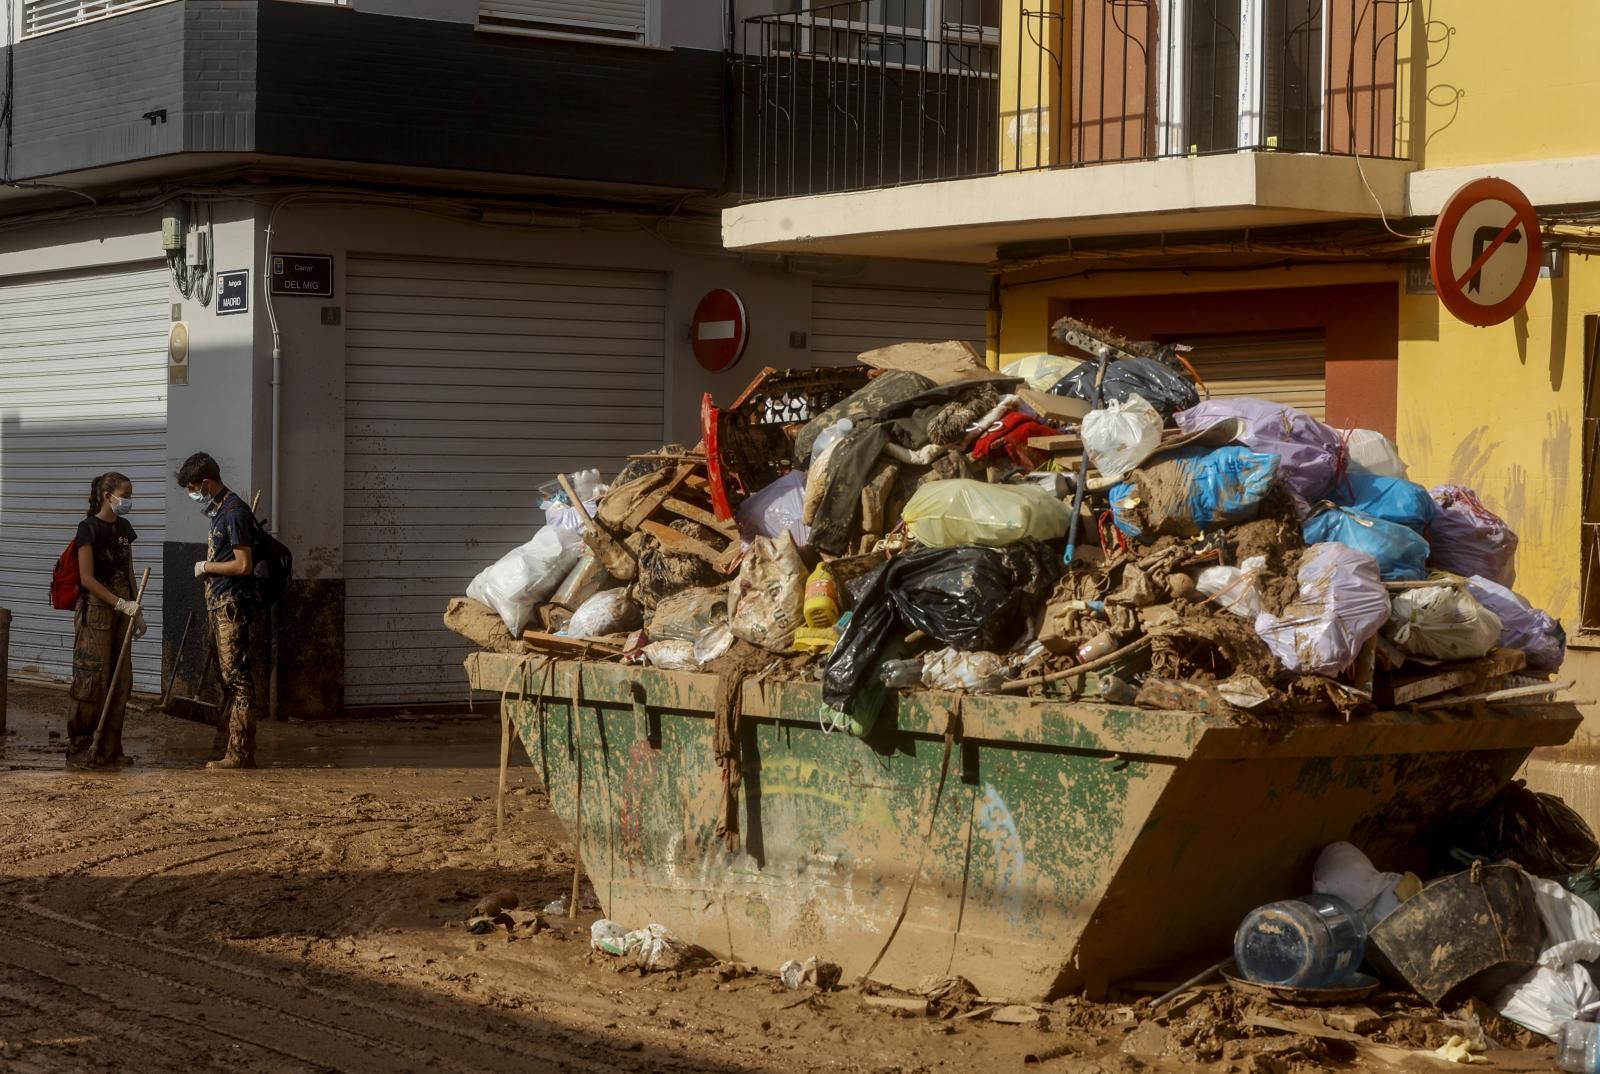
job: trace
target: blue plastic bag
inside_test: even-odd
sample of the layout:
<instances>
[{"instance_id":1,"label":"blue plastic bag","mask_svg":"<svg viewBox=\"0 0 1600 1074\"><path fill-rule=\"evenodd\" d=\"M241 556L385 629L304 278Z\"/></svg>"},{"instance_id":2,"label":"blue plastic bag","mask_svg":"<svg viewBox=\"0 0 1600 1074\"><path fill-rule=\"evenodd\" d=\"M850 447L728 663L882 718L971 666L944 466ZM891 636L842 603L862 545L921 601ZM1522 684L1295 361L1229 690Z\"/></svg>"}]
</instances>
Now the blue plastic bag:
<instances>
[{"instance_id":1,"label":"blue plastic bag","mask_svg":"<svg viewBox=\"0 0 1600 1074\"><path fill-rule=\"evenodd\" d=\"M1303 525L1303 536L1307 545L1336 542L1373 556L1378 562L1383 581L1421 580L1427 576L1428 542L1417 533L1403 525L1339 507L1333 507L1314 516Z\"/></svg>"},{"instance_id":2,"label":"blue plastic bag","mask_svg":"<svg viewBox=\"0 0 1600 1074\"><path fill-rule=\"evenodd\" d=\"M1371 517L1402 525L1423 535L1432 523L1437 512L1437 507L1427 489L1419 484L1405 479L1350 472L1335 487L1331 499L1338 505Z\"/></svg>"},{"instance_id":3,"label":"blue plastic bag","mask_svg":"<svg viewBox=\"0 0 1600 1074\"><path fill-rule=\"evenodd\" d=\"M1135 479L1118 483L1109 492L1115 523L1124 534L1147 541L1166 535L1189 537L1209 529L1253 520L1279 472L1280 459L1276 455L1257 453L1235 444L1218 448L1190 447L1176 451L1137 471Z\"/></svg>"}]
</instances>

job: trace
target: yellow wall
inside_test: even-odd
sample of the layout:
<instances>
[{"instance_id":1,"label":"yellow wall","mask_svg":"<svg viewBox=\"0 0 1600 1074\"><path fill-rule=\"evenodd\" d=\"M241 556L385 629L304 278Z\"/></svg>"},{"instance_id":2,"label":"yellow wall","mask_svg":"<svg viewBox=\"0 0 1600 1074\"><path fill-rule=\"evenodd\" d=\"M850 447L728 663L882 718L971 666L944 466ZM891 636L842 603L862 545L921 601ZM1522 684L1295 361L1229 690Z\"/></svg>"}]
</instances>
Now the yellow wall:
<instances>
[{"instance_id":1,"label":"yellow wall","mask_svg":"<svg viewBox=\"0 0 1600 1074\"><path fill-rule=\"evenodd\" d=\"M1426 35L1429 66L1425 73L1427 103L1420 135L1424 144L1421 162L1430 168L1476 163L1588 155L1600 152L1600 69L1594 61L1590 48L1600 36L1600 4L1592 0L1421 0L1412 8Z\"/></svg>"},{"instance_id":2,"label":"yellow wall","mask_svg":"<svg viewBox=\"0 0 1600 1074\"><path fill-rule=\"evenodd\" d=\"M1429 485L1449 480L1476 488L1487 506L1504 517L1520 537L1517 590L1576 631L1578 607L1583 387L1583 315L1600 311L1600 263L1569 255L1563 279L1540 281L1525 310L1507 323L1478 329L1455 320L1430 296L1402 298L1399 433L1402 451L1415 479Z\"/></svg>"},{"instance_id":3,"label":"yellow wall","mask_svg":"<svg viewBox=\"0 0 1600 1074\"><path fill-rule=\"evenodd\" d=\"M1398 385L1398 441L1413 479L1430 486L1447 481L1469 485L1520 534L1517 590L1575 630L1578 610L1584 314L1600 311L1600 262L1569 256L1562 280L1541 280L1524 313L1493 329L1472 328L1446 314L1432 295L1401 298ZM1399 272L1390 266L1312 266L1230 274L1108 273L1064 279L1038 278L1083 270L1083 266L1060 265L1002 278L1001 364L1048 350L1048 305L1051 298L1255 289L1396 280Z\"/></svg>"}]
</instances>

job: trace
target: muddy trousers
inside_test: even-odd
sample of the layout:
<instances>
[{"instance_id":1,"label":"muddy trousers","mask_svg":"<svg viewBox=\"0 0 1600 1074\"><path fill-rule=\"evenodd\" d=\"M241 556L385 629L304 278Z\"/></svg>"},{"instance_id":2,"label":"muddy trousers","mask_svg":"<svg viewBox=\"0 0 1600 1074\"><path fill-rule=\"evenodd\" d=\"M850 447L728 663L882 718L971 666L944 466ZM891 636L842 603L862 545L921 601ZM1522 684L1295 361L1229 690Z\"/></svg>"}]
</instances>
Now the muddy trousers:
<instances>
[{"instance_id":1,"label":"muddy trousers","mask_svg":"<svg viewBox=\"0 0 1600 1074\"><path fill-rule=\"evenodd\" d=\"M218 739L226 735L225 755L227 759L254 765L257 712L256 684L260 674L254 643L263 638L261 618L254 610L238 602L226 602L208 610L223 691L223 701L219 714Z\"/></svg>"},{"instance_id":2,"label":"muddy trousers","mask_svg":"<svg viewBox=\"0 0 1600 1074\"><path fill-rule=\"evenodd\" d=\"M68 727L69 747L73 756L91 763L110 763L122 758L122 732L126 707L132 686L131 649L123 650L124 638L134 625L133 620L87 592L74 613L75 632L73 678L70 694L74 704ZM91 758L88 753L106 701L108 687L111 694L109 709L105 709L105 727L99 753ZM120 652L122 659L113 683L111 672Z\"/></svg>"}]
</instances>

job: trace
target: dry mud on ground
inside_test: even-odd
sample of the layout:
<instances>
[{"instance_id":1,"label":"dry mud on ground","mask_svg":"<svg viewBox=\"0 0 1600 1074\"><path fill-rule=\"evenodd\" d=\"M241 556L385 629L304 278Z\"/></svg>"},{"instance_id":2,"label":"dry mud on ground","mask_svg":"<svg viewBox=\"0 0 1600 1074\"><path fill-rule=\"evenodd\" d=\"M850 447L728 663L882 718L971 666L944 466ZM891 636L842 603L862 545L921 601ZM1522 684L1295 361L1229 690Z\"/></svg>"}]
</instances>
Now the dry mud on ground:
<instances>
[{"instance_id":1,"label":"dry mud on ground","mask_svg":"<svg viewBox=\"0 0 1600 1074\"><path fill-rule=\"evenodd\" d=\"M262 726L260 772L204 773L210 729L145 711L129 712L127 742L135 767L85 771L64 769L64 693L12 684L9 734L0 740L0 1073L255 1072L718 1072L859 1071L871 1074L1038 1069L1112 1074L1201 1068L1259 1074L1316 1069L1450 1069L1413 1053L1368 1053L1348 1044L1242 1025L1249 1013L1229 995L1200 996L1161 1026L1124 1007L1065 1002L1043 1012L1038 1027L897 1016L866 1006L861 992L789 993L769 975L722 980L712 971L639 976L588 950L589 912L536 933L470 935L462 925L478 897L509 886L533 909L568 890L572 866L568 845L522 757L514 761L506 833L497 840L493 813L499 726L493 720L423 719ZM1411 1046L1439 1043L1444 1027L1397 1017L1384 1035ZM1549 1049L1495 1053L1497 1067L1553 1069ZM1024 1069L1024 1056L1059 1048L1067 1053ZM774 963L810 952L762 952Z\"/></svg>"}]
</instances>

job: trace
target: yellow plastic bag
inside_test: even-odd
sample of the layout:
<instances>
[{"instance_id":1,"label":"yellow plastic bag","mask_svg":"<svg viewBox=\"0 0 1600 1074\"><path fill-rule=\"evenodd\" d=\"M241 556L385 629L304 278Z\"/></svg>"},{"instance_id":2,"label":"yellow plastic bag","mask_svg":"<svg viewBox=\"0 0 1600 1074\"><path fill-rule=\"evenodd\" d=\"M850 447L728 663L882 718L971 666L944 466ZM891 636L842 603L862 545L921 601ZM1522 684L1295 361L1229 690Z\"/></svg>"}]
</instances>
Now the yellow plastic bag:
<instances>
[{"instance_id":1,"label":"yellow plastic bag","mask_svg":"<svg viewBox=\"0 0 1600 1074\"><path fill-rule=\"evenodd\" d=\"M1025 539L1049 540L1065 535L1071 518L1069 508L1037 485L994 485L970 479L950 479L930 482L919 487L906 505L902 516L912 537L928 547L948 547L962 545L1003 547Z\"/></svg>"},{"instance_id":2,"label":"yellow plastic bag","mask_svg":"<svg viewBox=\"0 0 1600 1074\"><path fill-rule=\"evenodd\" d=\"M1003 368L1002 373L1009 377L1019 377L1025 380L1030 388L1042 392L1048 392L1054 385L1080 365L1081 360L1065 357L1040 354L1025 357L1012 362Z\"/></svg>"}]
</instances>

